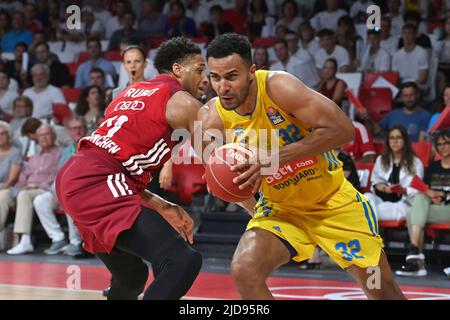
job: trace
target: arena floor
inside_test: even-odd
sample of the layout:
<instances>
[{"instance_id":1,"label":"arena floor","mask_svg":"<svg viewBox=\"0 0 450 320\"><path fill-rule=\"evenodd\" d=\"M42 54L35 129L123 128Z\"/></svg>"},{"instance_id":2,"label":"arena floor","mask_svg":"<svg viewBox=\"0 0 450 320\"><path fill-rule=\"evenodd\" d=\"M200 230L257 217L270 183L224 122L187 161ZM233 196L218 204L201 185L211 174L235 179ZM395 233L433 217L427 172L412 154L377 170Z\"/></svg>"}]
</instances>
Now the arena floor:
<instances>
[{"instance_id":1,"label":"arena floor","mask_svg":"<svg viewBox=\"0 0 450 320\"><path fill-rule=\"evenodd\" d=\"M109 274L105 267L95 257L84 259L74 259L64 256L47 256L39 254L16 256L9 256L3 253L0 256L0 300L28 299L35 300L98 300L105 299L100 292L109 284ZM352 281L349 275L332 265L325 265L322 269L316 270L300 271L296 265L288 265L279 269L268 281L271 290L277 299L301 300L322 299L336 300L359 299L365 299L364 294ZM184 299L238 299L238 295L233 282L229 274L229 258L205 257L202 271L192 287ZM428 267L429 276L421 278L414 278L396 277L403 291L409 299L432 300L450 300L450 281L439 268L435 270Z\"/></svg>"}]
</instances>

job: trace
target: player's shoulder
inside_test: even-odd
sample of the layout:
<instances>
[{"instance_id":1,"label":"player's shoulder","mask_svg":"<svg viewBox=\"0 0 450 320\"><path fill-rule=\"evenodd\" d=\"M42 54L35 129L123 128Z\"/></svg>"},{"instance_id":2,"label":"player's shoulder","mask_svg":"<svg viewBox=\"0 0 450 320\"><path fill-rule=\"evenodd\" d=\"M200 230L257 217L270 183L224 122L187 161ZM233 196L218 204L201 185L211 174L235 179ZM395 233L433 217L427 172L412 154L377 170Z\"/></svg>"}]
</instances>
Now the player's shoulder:
<instances>
[{"instance_id":1,"label":"player's shoulder","mask_svg":"<svg viewBox=\"0 0 450 320\"><path fill-rule=\"evenodd\" d=\"M290 97L293 94L297 95L302 88L302 83L299 79L287 72L283 71L270 71L266 77L266 92L271 98L276 100Z\"/></svg>"}]
</instances>

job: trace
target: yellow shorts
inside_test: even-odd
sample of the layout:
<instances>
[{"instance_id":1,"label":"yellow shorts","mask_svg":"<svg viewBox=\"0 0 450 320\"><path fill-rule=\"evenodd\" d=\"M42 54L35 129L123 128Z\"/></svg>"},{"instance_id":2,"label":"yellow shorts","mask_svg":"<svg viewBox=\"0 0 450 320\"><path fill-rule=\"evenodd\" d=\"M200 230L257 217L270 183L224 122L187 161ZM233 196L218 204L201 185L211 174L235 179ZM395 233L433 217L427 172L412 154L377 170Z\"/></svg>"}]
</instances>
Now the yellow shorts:
<instances>
[{"instance_id":1,"label":"yellow shorts","mask_svg":"<svg viewBox=\"0 0 450 320\"><path fill-rule=\"evenodd\" d=\"M346 268L352 265L356 265L362 268L378 265L382 248L382 240L378 233L378 226L375 214L372 207L365 197L354 189L348 181L344 180L343 186L324 204L320 204L319 208L300 209L295 212L284 212L280 210L274 210L269 215L257 214L248 223L247 230L255 228L263 229L273 233L289 242L298 253L293 259L298 262L312 257L316 245L320 246L342 268Z\"/></svg>"}]
</instances>

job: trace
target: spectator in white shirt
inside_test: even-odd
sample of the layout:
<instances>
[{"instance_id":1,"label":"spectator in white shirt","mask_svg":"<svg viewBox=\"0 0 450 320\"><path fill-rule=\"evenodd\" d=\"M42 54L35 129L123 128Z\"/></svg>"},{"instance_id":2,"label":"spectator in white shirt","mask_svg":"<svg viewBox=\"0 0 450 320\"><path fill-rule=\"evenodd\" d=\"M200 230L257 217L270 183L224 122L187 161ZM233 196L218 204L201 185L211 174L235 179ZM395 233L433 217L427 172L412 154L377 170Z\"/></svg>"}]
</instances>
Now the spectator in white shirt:
<instances>
[{"instance_id":1,"label":"spectator in white shirt","mask_svg":"<svg viewBox=\"0 0 450 320\"><path fill-rule=\"evenodd\" d=\"M299 47L302 49L307 50L310 54L314 56L320 48L320 46L319 42L315 36L315 31L312 27L309 21L303 21L298 30L299 36L300 36Z\"/></svg>"},{"instance_id":2,"label":"spectator in white shirt","mask_svg":"<svg viewBox=\"0 0 450 320\"><path fill-rule=\"evenodd\" d=\"M326 10L317 13L310 21L312 26L317 30L327 29L336 30L339 18L348 14L345 10L339 8L339 0L326 0Z\"/></svg>"},{"instance_id":3,"label":"spectator in white shirt","mask_svg":"<svg viewBox=\"0 0 450 320\"><path fill-rule=\"evenodd\" d=\"M383 16L381 19L381 39L380 46L388 52L392 56L397 52L399 43L399 39L397 35L400 35L398 34L392 34L391 31L391 20L388 16Z\"/></svg>"},{"instance_id":4,"label":"spectator in white shirt","mask_svg":"<svg viewBox=\"0 0 450 320\"><path fill-rule=\"evenodd\" d=\"M405 24L403 27L402 36L404 47L396 52L393 57L392 70L399 72L401 82L407 82L411 81L417 83L422 90L426 89L426 86L428 78L429 59L426 50L416 44L415 39L416 41L417 28L411 24Z\"/></svg>"},{"instance_id":5,"label":"spectator in white shirt","mask_svg":"<svg viewBox=\"0 0 450 320\"><path fill-rule=\"evenodd\" d=\"M0 70L0 118L8 118L12 117L13 113L13 103L14 99L18 96L17 92L7 89L9 88L10 80L9 76L4 72Z\"/></svg>"},{"instance_id":6,"label":"spectator in white shirt","mask_svg":"<svg viewBox=\"0 0 450 320\"><path fill-rule=\"evenodd\" d=\"M44 64L37 64L32 67L31 72L33 82L34 86L25 90L22 95L29 97L34 103L33 117L38 118L46 118L51 119L53 114L53 109L52 105L55 103L61 103L65 104L66 100L61 89L49 84L49 77L50 71L48 66Z\"/></svg>"},{"instance_id":7,"label":"spectator in white shirt","mask_svg":"<svg viewBox=\"0 0 450 320\"><path fill-rule=\"evenodd\" d=\"M208 7L200 4L200 0L187 0L185 1L186 11L186 17L192 18L195 22L196 25L198 29L205 25L209 20L209 14Z\"/></svg>"},{"instance_id":8,"label":"spectator in white shirt","mask_svg":"<svg viewBox=\"0 0 450 320\"><path fill-rule=\"evenodd\" d=\"M103 24L101 25L106 25L107 23L112 17L111 13L107 10L105 9L105 5L103 0L92 0L92 10L94 14L95 18L95 20L99 20Z\"/></svg>"},{"instance_id":9,"label":"spectator in white shirt","mask_svg":"<svg viewBox=\"0 0 450 320\"><path fill-rule=\"evenodd\" d=\"M335 34L332 30L328 29L324 29L318 32L321 49L319 49L315 56L316 65L319 74L322 79L321 70L323 68L324 64L327 59L334 58L337 62L338 68L338 72L349 72L351 67L350 64L350 57L348 51L344 48L336 44L336 38Z\"/></svg>"},{"instance_id":10,"label":"spectator in white shirt","mask_svg":"<svg viewBox=\"0 0 450 320\"><path fill-rule=\"evenodd\" d=\"M315 62L313 56L307 51L299 48L298 44L299 40L298 34L292 31L288 31L286 34L285 39L287 41L289 53L291 57L297 58L299 62L299 66L297 66L298 71L297 71L300 76L300 78L308 87L313 88L317 86L320 80L317 71L315 67Z\"/></svg>"},{"instance_id":11,"label":"spectator in white shirt","mask_svg":"<svg viewBox=\"0 0 450 320\"><path fill-rule=\"evenodd\" d=\"M130 10L130 5L128 1L124 0L118 0L113 2L113 9L116 15L110 18L105 26L106 31L105 34L105 38L109 40L114 32L123 28L122 21L122 19L125 13Z\"/></svg>"},{"instance_id":12,"label":"spectator in white shirt","mask_svg":"<svg viewBox=\"0 0 450 320\"><path fill-rule=\"evenodd\" d=\"M374 72L379 72L390 71L391 67L391 57L389 53L384 49L380 47L381 36L379 31L375 30L369 30L368 32L367 39L368 45L364 53L358 70L365 73Z\"/></svg>"}]
</instances>

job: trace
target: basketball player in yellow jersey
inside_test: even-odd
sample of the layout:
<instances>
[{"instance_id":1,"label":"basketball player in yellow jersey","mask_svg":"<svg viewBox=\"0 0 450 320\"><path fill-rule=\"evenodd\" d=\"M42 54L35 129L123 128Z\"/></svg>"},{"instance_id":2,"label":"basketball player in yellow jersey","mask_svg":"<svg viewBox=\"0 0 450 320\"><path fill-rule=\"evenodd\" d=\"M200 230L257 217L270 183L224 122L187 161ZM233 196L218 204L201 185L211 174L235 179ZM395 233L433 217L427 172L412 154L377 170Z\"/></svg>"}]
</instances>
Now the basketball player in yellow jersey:
<instances>
[{"instance_id":1,"label":"basketball player in yellow jersey","mask_svg":"<svg viewBox=\"0 0 450 320\"><path fill-rule=\"evenodd\" d=\"M316 244L324 249L337 264L352 275L370 299L405 299L395 281L382 246L375 215L369 203L343 176L342 166L332 149L353 140L354 128L350 119L330 100L310 89L292 75L282 72L255 71L255 66L251 60L251 47L246 37L235 34L225 34L215 38L207 47L207 58L211 84L218 96L199 110L198 119L202 121L203 129L233 129L235 142L239 142L249 129L278 129L279 152L254 164L234 167L242 174L233 181L243 187L254 184L261 194L258 203L252 198L240 203L253 216L238 245L231 264L231 271L242 299L269 299L273 298L265 282L269 275L278 267L292 259L299 261L311 258ZM277 172L269 176L261 176L261 168L277 156L280 164ZM378 286L374 279L378 275Z\"/></svg>"}]
</instances>

